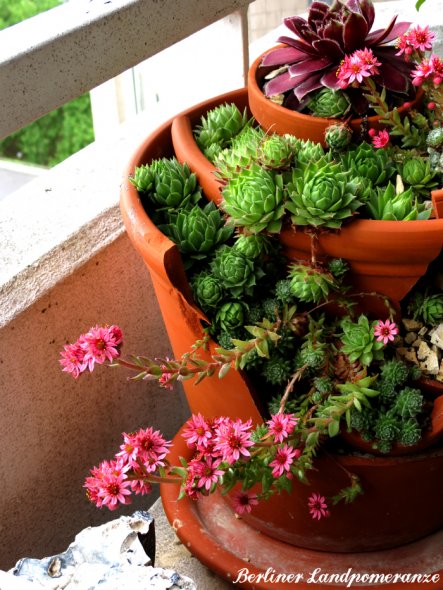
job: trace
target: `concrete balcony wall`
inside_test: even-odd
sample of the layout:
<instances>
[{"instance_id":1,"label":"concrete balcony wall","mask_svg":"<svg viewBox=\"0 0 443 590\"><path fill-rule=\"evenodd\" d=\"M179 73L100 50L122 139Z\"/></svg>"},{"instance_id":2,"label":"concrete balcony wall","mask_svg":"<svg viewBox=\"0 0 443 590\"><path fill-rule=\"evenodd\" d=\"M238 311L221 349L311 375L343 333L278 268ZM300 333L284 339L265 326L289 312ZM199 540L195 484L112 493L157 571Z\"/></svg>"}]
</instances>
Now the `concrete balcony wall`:
<instances>
[{"instance_id":1,"label":"concrete balcony wall","mask_svg":"<svg viewBox=\"0 0 443 590\"><path fill-rule=\"evenodd\" d=\"M163 356L170 350L147 270L123 233L106 248L51 289L0 330L0 363L2 398L0 420L2 451L0 455L0 479L2 483L2 500L0 504L0 569L10 568L22 555L40 557L56 553L69 544L77 532L88 525L99 524L116 516L106 509L98 510L87 501L82 485L89 468L106 458L112 458L121 443L121 433L152 425L170 439L188 416L188 409L180 388L173 392L160 389L157 384L145 382L128 382L128 371L99 366L93 374L85 374L77 382L61 370L58 361L60 351L65 343L76 339L81 332L98 323L119 323L126 337L123 351ZM147 495L124 512L131 513L136 507L146 509L152 501Z\"/></svg>"}]
</instances>

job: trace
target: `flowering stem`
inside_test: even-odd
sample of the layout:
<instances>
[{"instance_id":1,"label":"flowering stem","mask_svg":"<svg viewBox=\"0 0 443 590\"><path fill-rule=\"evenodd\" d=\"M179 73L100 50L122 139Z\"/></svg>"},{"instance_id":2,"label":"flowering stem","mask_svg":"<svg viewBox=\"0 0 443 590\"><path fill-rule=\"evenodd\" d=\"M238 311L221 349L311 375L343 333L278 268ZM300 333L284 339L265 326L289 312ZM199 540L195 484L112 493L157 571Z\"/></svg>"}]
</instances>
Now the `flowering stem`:
<instances>
[{"instance_id":1,"label":"flowering stem","mask_svg":"<svg viewBox=\"0 0 443 590\"><path fill-rule=\"evenodd\" d=\"M305 370L307 369L308 365L305 364L293 374L291 379L286 387L284 394L282 397L279 408L278 413L284 413L286 403L290 394L292 391L296 382L296 381L300 380Z\"/></svg>"}]
</instances>

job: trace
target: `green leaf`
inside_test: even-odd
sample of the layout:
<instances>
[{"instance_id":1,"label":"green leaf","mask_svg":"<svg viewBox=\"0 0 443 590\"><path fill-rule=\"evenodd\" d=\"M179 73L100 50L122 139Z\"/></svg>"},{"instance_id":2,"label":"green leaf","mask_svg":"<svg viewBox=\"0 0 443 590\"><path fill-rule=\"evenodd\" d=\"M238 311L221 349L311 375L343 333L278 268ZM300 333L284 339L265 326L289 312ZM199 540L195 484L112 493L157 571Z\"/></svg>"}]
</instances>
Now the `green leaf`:
<instances>
[{"instance_id":1,"label":"green leaf","mask_svg":"<svg viewBox=\"0 0 443 590\"><path fill-rule=\"evenodd\" d=\"M221 379L227 374L231 367L231 363L227 363L223 364L219 371L218 376Z\"/></svg>"},{"instance_id":2,"label":"green leaf","mask_svg":"<svg viewBox=\"0 0 443 590\"><path fill-rule=\"evenodd\" d=\"M330 437L334 437L335 436L339 433L340 427L340 425L339 420L334 420L330 422L328 426L328 434Z\"/></svg>"}]
</instances>

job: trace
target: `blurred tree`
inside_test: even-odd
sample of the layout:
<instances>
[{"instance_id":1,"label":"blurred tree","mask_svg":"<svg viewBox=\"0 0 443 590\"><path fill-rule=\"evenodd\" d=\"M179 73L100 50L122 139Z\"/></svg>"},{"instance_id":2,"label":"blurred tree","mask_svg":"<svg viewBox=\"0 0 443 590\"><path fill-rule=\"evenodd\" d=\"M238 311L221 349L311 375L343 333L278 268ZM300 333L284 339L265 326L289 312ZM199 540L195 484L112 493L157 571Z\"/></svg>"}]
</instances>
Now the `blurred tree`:
<instances>
[{"instance_id":1,"label":"blurred tree","mask_svg":"<svg viewBox=\"0 0 443 590\"><path fill-rule=\"evenodd\" d=\"M0 156L24 161L46 166L53 166L79 150L94 140L89 92L54 111L9 136L0 142ZM61 0L0 0L0 30L61 4Z\"/></svg>"}]
</instances>

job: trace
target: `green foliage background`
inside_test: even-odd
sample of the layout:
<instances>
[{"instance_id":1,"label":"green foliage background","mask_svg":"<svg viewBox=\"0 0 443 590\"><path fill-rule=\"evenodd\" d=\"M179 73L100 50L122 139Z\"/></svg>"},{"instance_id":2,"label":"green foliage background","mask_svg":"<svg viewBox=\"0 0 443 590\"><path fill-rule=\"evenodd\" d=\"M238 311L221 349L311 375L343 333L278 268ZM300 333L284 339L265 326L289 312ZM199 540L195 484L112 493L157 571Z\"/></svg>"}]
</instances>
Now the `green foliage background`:
<instances>
[{"instance_id":1,"label":"green foliage background","mask_svg":"<svg viewBox=\"0 0 443 590\"><path fill-rule=\"evenodd\" d=\"M0 142L0 157L11 158L46 166L53 166L87 145L94 140L89 92L43 117L26 127L14 133ZM54 7L60 4L62 0L0 0L0 30Z\"/></svg>"}]
</instances>

